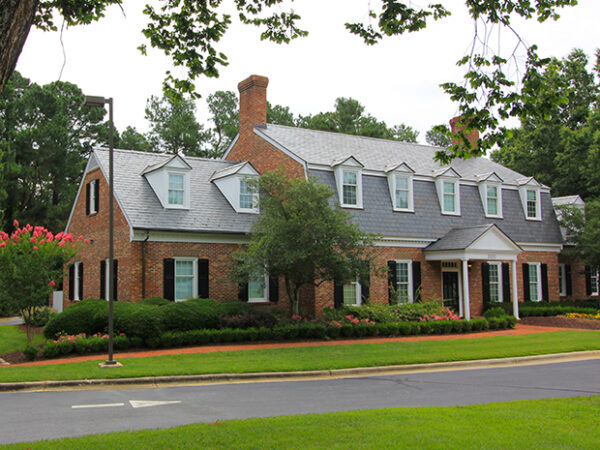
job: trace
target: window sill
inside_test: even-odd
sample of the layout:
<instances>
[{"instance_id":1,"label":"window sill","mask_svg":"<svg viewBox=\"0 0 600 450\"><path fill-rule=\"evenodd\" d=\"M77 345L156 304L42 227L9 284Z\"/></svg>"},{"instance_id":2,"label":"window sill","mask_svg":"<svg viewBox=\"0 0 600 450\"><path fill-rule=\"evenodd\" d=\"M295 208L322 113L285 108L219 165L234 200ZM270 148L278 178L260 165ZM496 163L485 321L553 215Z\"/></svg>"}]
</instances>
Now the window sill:
<instances>
[{"instance_id":1,"label":"window sill","mask_svg":"<svg viewBox=\"0 0 600 450\"><path fill-rule=\"evenodd\" d=\"M350 205L342 204L340 205L342 208L349 209L363 209L363 206L355 205Z\"/></svg>"},{"instance_id":2,"label":"window sill","mask_svg":"<svg viewBox=\"0 0 600 450\"><path fill-rule=\"evenodd\" d=\"M413 209L404 209L394 208L393 210L394 212L409 213L415 213L415 210Z\"/></svg>"},{"instance_id":3,"label":"window sill","mask_svg":"<svg viewBox=\"0 0 600 450\"><path fill-rule=\"evenodd\" d=\"M457 216L461 216L460 212L446 212L442 211L441 215Z\"/></svg>"}]
</instances>

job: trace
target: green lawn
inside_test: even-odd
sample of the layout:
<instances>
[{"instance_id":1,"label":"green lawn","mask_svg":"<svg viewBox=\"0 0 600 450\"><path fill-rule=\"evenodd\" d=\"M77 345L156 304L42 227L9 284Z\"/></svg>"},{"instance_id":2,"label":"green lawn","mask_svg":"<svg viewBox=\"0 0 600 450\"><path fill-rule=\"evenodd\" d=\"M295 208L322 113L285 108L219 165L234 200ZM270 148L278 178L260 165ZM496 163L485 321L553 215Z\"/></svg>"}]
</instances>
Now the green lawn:
<instances>
[{"instance_id":1,"label":"green lawn","mask_svg":"<svg viewBox=\"0 0 600 450\"><path fill-rule=\"evenodd\" d=\"M481 448L516 449L529 448L550 449L554 448L583 449L600 448L600 431L598 419L600 408L600 396L562 399L547 399L452 407L400 408L289 416L189 425L169 429L114 433L51 441L13 445L8 448L55 449L85 448L104 449L192 448L278 449L285 448L364 448L383 449L390 448L457 449Z\"/></svg>"},{"instance_id":2,"label":"green lawn","mask_svg":"<svg viewBox=\"0 0 600 450\"><path fill-rule=\"evenodd\" d=\"M4 325L0 327L0 356L3 355L23 350L27 344L27 337L25 333L20 330L17 326L11 325L12 326ZM37 345L43 343L45 339L42 335L34 335L33 343Z\"/></svg>"},{"instance_id":3,"label":"green lawn","mask_svg":"<svg viewBox=\"0 0 600 450\"><path fill-rule=\"evenodd\" d=\"M593 331L560 331L518 336L503 336L468 339L435 341L401 342L294 348L232 351L204 354L184 354L143 358L119 359L125 367L114 369L101 369L97 367L98 361L27 367L0 367L0 382L138 377L147 376L288 371L323 370L335 369L482 359L532 355L600 349L600 333Z\"/></svg>"}]
</instances>

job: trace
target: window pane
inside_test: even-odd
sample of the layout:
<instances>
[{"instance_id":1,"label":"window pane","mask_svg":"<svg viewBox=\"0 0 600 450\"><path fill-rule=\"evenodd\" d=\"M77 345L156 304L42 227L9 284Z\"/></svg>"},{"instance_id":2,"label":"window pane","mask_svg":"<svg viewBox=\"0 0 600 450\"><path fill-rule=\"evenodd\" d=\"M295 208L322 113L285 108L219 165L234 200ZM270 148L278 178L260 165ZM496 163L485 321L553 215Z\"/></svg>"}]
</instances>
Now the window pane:
<instances>
[{"instance_id":1,"label":"window pane","mask_svg":"<svg viewBox=\"0 0 600 450\"><path fill-rule=\"evenodd\" d=\"M397 299L398 303L406 303L410 301L409 292L409 274L408 263L402 263L398 262L396 268L397 290Z\"/></svg>"},{"instance_id":2,"label":"window pane","mask_svg":"<svg viewBox=\"0 0 600 450\"><path fill-rule=\"evenodd\" d=\"M356 303L356 293L357 285L354 283L350 283L352 284L347 284L343 286L343 304L346 305L355 305Z\"/></svg>"},{"instance_id":3,"label":"window pane","mask_svg":"<svg viewBox=\"0 0 600 450\"><path fill-rule=\"evenodd\" d=\"M183 190L183 175L181 175L169 174L169 189L174 189Z\"/></svg>"},{"instance_id":4,"label":"window pane","mask_svg":"<svg viewBox=\"0 0 600 450\"><path fill-rule=\"evenodd\" d=\"M265 299L265 277L262 275L253 280L249 281L248 286L248 295L249 299Z\"/></svg>"},{"instance_id":5,"label":"window pane","mask_svg":"<svg viewBox=\"0 0 600 450\"><path fill-rule=\"evenodd\" d=\"M453 194L444 194L444 211L449 212L455 212L455 198Z\"/></svg>"},{"instance_id":6,"label":"window pane","mask_svg":"<svg viewBox=\"0 0 600 450\"><path fill-rule=\"evenodd\" d=\"M499 295L499 266L496 264L489 264L489 282L490 302L497 302L500 300Z\"/></svg>"},{"instance_id":7,"label":"window pane","mask_svg":"<svg viewBox=\"0 0 600 450\"><path fill-rule=\"evenodd\" d=\"M455 190L455 187L454 183L446 182L444 182L444 193L447 194L454 194Z\"/></svg>"},{"instance_id":8,"label":"window pane","mask_svg":"<svg viewBox=\"0 0 600 450\"><path fill-rule=\"evenodd\" d=\"M193 261L176 261L176 276L194 275L193 274Z\"/></svg>"},{"instance_id":9,"label":"window pane","mask_svg":"<svg viewBox=\"0 0 600 450\"><path fill-rule=\"evenodd\" d=\"M344 171L343 182L344 180L343 184L349 184L356 185L357 179L357 174L354 172L348 172Z\"/></svg>"},{"instance_id":10,"label":"window pane","mask_svg":"<svg viewBox=\"0 0 600 450\"><path fill-rule=\"evenodd\" d=\"M252 195L240 195L240 208L251 209L253 206L252 198L253 199Z\"/></svg>"},{"instance_id":11,"label":"window pane","mask_svg":"<svg viewBox=\"0 0 600 450\"><path fill-rule=\"evenodd\" d=\"M497 203L497 199L488 197L487 201L488 209L487 213L490 215L497 215L498 213Z\"/></svg>"},{"instance_id":12,"label":"window pane","mask_svg":"<svg viewBox=\"0 0 600 450\"><path fill-rule=\"evenodd\" d=\"M408 191L401 190L397 190L396 193L396 208L408 208Z\"/></svg>"},{"instance_id":13,"label":"window pane","mask_svg":"<svg viewBox=\"0 0 600 450\"><path fill-rule=\"evenodd\" d=\"M175 296L177 300L188 298L193 296L193 277L176 277L176 291Z\"/></svg>"},{"instance_id":14,"label":"window pane","mask_svg":"<svg viewBox=\"0 0 600 450\"><path fill-rule=\"evenodd\" d=\"M529 265L529 282L530 298L533 302L539 300L538 285L538 274L537 265Z\"/></svg>"},{"instance_id":15,"label":"window pane","mask_svg":"<svg viewBox=\"0 0 600 450\"><path fill-rule=\"evenodd\" d=\"M240 180L240 208L251 209L255 207L254 202L254 187L245 180Z\"/></svg>"},{"instance_id":16,"label":"window pane","mask_svg":"<svg viewBox=\"0 0 600 450\"><path fill-rule=\"evenodd\" d=\"M408 180L406 177L398 176L396 178L396 187L397 189L408 190Z\"/></svg>"},{"instance_id":17,"label":"window pane","mask_svg":"<svg viewBox=\"0 0 600 450\"><path fill-rule=\"evenodd\" d=\"M182 205L183 203L183 191L177 191L169 190L169 203L172 204L177 204Z\"/></svg>"},{"instance_id":18,"label":"window pane","mask_svg":"<svg viewBox=\"0 0 600 450\"><path fill-rule=\"evenodd\" d=\"M532 218L537 218L537 195L536 191L532 190L527 190L527 217Z\"/></svg>"},{"instance_id":19,"label":"window pane","mask_svg":"<svg viewBox=\"0 0 600 450\"><path fill-rule=\"evenodd\" d=\"M349 205L356 205L357 203L356 190L356 186L347 185L343 185L343 203Z\"/></svg>"}]
</instances>

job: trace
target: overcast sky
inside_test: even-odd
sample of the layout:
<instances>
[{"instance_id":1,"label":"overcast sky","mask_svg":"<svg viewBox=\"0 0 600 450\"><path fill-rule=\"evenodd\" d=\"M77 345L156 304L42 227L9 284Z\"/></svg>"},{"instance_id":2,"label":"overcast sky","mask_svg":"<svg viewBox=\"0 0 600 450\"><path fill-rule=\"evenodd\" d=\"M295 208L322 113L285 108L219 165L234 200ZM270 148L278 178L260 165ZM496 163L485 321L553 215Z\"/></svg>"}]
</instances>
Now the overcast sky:
<instances>
[{"instance_id":1,"label":"overcast sky","mask_svg":"<svg viewBox=\"0 0 600 450\"><path fill-rule=\"evenodd\" d=\"M302 25L310 34L285 46L260 41L258 28L238 24L236 19L218 47L229 57L230 65L221 69L219 79L199 79L196 86L203 97L217 90L231 90L237 93L237 83L252 73L269 77L268 101L289 107L293 113L306 115L331 110L337 97L353 97L366 106L366 112L391 125L405 123L420 131L419 141L424 142L426 131L434 124L445 123L457 113L457 106L450 101L439 86L443 81L459 82L464 72L454 64L470 49L474 27L467 15L464 0L446 0L442 3L453 12L451 17L433 23L420 32L388 39L375 46L367 46L344 29L344 23L365 20L369 3L376 5L379 0L297 0L291 4L302 17ZM145 102L150 95L161 95L161 84L165 71L171 68L168 59L158 51L149 50L149 56L143 57L136 48L145 41L141 33L145 18L141 12L143 1L124 1L125 16L118 7L110 8L105 18L94 25L67 28L62 35L66 60L61 80L76 83L86 94L113 97L116 127L121 131L130 124L145 132L148 126L144 118ZM529 44L538 43L541 55L564 57L574 48L582 48L591 58L600 44L600 0L580 0L580 5L562 10L560 21L541 24L530 21L515 22L516 29ZM59 32L46 33L32 29L17 65L21 74L40 84L57 80L64 62ZM492 31L493 46L507 51L514 43L505 32L497 43L497 30ZM197 102L199 122L207 124L208 114L203 98ZM430 2L413 2L416 6ZM175 74L184 75L177 68Z\"/></svg>"}]
</instances>

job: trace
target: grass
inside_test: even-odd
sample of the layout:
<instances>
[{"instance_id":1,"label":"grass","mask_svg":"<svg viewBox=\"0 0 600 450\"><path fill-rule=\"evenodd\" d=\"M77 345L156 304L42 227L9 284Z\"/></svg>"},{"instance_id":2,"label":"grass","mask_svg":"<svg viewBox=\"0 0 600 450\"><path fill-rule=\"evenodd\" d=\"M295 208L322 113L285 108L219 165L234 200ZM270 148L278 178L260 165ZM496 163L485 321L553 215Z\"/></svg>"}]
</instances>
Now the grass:
<instances>
[{"instance_id":1,"label":"grass","mask_svg":"<svg viewBox=\"0 0 600 450\"><path fill-rule=\"evenodd\" d=\"M553 332L515 336L504 336L438 341L399 342L273 349L234 351L200 354L183 354L140 358L118 359L125 367L109 370L97 368L98 361L26 367L0 367L0 382L138 377L145 376L184 375L201 374L320 370L438 362L524 356L600 349L600 333L595 331L559 331Z\"/></svg>"},{"instance_id":2,"label":"grass","mask_svg":"<svg viewBox=\"0 0 600 450\"><path fill-rule=\"evenodd\" d=\"M4 325L0 327L0 355L3 355L23 350L27 344L27 338L26 333L22 332L16 325ZM43 343L45 339L43 335L39 334L33 336L33 345L37 345Z\"/></svg>"},{"instance_id":3,"label":"grass","mask_svg":"<svg viewBox=\"0 0 600 450\"><path fill-rule=\"evenodd\" d=\"M506 449L536 448L545 449L557 448L582 449L600 448L598 413L600 409L600 396L534 400L451 407L400 408L289 416L188 425L168 429L113 433L58 440L12 445L7 448L55 449L85 448L104 449L188 448L234 448L238 449L323 448L333 449L362 448L418 448L437 449L493 448Z\"/></svg>"}]
</instances>

